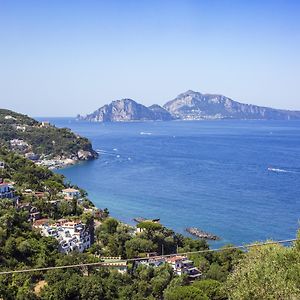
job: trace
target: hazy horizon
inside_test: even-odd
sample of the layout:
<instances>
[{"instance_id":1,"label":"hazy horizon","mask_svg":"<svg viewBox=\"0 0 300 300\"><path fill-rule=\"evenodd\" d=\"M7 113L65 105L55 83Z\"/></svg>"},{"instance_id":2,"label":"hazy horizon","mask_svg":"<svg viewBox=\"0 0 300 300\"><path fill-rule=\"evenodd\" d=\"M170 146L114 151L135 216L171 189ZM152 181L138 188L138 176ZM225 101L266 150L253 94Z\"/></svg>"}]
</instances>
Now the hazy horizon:
<instances>
[{"instance_id":1,"label":"hazy horizon","mask_svg":"<svg viewBox=\"0 0 300 300\"><path fill-rule=\"evenodd\" d=\"M0 107L16 111L33 116L72 116L89 113L114 100L125 98L130 98L147 106L154 104L161 105L190 89L202 93L221 94L239 102L281 109L300 110L299 82L300 76L300 1L253 1L249 2L233 1L197 1L193 0L181 1L76 1L68 2L55 0L50 2L28 0L30 1L0 1Z\"/></svg>"}]
</instances>

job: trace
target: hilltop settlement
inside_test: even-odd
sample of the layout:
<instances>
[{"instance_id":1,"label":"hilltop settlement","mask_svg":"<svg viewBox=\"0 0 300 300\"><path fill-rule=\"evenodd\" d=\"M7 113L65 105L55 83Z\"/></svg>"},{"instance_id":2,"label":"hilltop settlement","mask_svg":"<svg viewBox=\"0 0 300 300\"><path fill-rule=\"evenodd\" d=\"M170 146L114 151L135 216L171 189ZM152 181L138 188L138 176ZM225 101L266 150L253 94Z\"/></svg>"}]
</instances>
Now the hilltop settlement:
<instances>
[{"instance_id":1,"label":"hilltop settlement","mask_svg":"<svg viewBox=\"0 0 300 300\"><path fill-rule=\"evenodd\" d=\"M136 227L125 224L111 217L107 208L96 208L86 192L79 187L66 182L64 177L53 172L47 164L36 162L53 159L70 159L75 160L96 158L95 153L89 141L76 135L67 129L58 129L48 123L44 124L22 115L2 110L1 119L0 144L0 299L50 299L54 300L89 299L137 299L159 300L200 299L262 299L264 294L274 295L273 299L299 299L300 295L299 267L300 263L300 246L299 242L288 248L274 244L253 248L246 253L239 249L225 248L218 251L210 251L207 242L203 239L193 239L177 233L163 226L158 220L138 219ZM81 158L80 151L86 151L91 154ZM76 265L71 268L56 269L53 267ZM39 159L33 159L32 155L38 155ZM40 268L47 268L42 271L34 270ZM12 275L11 271L19 271ZM82 265L89 263L88 267Z\"/></svg>"}]
</instances>

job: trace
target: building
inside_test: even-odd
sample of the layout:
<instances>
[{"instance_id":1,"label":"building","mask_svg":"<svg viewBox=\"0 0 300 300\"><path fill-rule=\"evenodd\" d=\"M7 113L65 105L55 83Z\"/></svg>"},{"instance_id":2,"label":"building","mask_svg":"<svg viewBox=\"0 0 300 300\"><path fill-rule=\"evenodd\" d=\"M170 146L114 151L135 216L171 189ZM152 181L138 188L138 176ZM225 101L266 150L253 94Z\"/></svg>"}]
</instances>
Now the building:
<instances>
[{"instance_id":1,"label":"building","mask_svg":"<svg viewBox=\"0 0 300 300\"><path fill-rule=\"evenodd\" d=\"M177 255L170 257L166 258L166 263L168 263L172 268L177 275L180 275L187 274L189 279L193 280L194 279L198 278L202 275L200 271L195 267L194 266L193 261L189 260L188 260L186 256L181 256Z\"/></svg>"},{"instance_id":2,"label":"building","mask_svg":"<svg viewBox=\"0 0 300 300\"><path fill-rule=\"evenodd\" d=\"M0 180L0 198L2 199L6 198L11 199L13 199L15 195L14 196L14 191L12 185L8 183L4 183L1 178Z\"/></svg>"},{"instance_id":3,"label":"building","mask_svg":"<svg viewBox=\"0 0 300 300\"><path fill-rule=\"evenodd\" d=\"M78 198L80 195L80 191L76 189L72 188L68 188L63 190L62 191L62 192L65 197L65 199L70 200L75 199L73 198Z\"/></svg>"},{"instance_id":4,"label":"building","mask_svg":"<svg viewBox=\"0 0 300 300\"><path fill-rule=\"evenodd\" d=\"M43 221L45 222L39 222L42 220L38 220L33 226L41 230L41 234L45 236L49 236L53 237L58 240L59 244L59 248L60 252L68 254L72 251L84 252L83 251L91 246L93 238L91 234L84 224L78 221L78 222L62 220L54 224L50 224L48 220Z\"/></svg>"},{"instance_id":5,"label":"building","mask_svg":"<svg viewBox=\"0 0 300 300\"><path fill-rule=\"evenodd\" d=\"M29 152L25 154L25 157L30 160L35 161L39 160L40 156L39 155L32 152Z\"/></svg>"},{"instance_id":6,"label":"building","mask_svg":"<svg viewBox=\"0 0 300 300\"><path fill-rule=\"evenodd\" d=\"M4 169L5 167L5 162L1 161L0 162L0 169Z\"/></svg>"},{"instance_id":7,"label":"building","mask_svg":"<svg viewBox=\"0 0 300 300\"><path fill-rule=\"evenodd\" d=\"M49 127L50 125L51 124L47 121L42 121L40 125L40 127Z\"/></svg>"},{"instance_id":8,"label":"building","mask_svg":"<svg viewBox=\"0 0 300 300\"><path fill-rule=\"evenodd\" d=\"M194 280L200 277L201 277L202 273L194 266L193 261L187 259L187 257L185 256L173 255L175 256L165 257L159 256L155 257L151 257L142 260L136 261L136 265L143 265L155 267L158 267L164 264L169 264L172 268L175 274L179 275L180 276L186 274L190 280Z\"/></svg>"},{"instance_id":9,"label":"building","mask_svg":"<svg viewBox=\"0 0 300 300\"><path fill-rule=\"evenodd\" d=\"M16 120L16 118L10 115L6 115L5 118L5 120Z\"/></svg>"},{"instance_id":10,"label":"building","mask_svg":"<svg viewBox=\"0 0 300 300\"><path fill-rule=\"evenodd\" d=\"M15 149L23 151L29 148L29 144L23 140L19 139L12 139L11 141L10 139L10 144L13 149Z\"/></svg>"}]
</instances>

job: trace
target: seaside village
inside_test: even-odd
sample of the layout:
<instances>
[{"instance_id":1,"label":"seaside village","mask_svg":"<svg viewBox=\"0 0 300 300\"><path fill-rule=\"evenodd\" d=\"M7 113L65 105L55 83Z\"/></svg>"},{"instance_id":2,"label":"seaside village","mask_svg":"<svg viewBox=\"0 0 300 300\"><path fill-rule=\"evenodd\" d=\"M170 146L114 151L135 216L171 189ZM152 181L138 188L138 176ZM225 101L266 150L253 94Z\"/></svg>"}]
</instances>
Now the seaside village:
<instances>
[{"instance_id":1,"label":"seaside village","mask_svg":"<svg viewBox=\"0 0 300 300\"><path fill-rule=\"evenodd\" d=\"M29 202L20 201L20 194L15 191L14 182L6 182L0 177L0 199L8 199L13 202L17 210L28 211L28 222L31 222L34 229L39 231L43 236L55 238L59 244L59 251L63 253L67 254L73 251L83 252L92 246L95 241L94 234L95 228L102 223L98 220L102 218L105 212L92 206L84 209L84 212L88 212L93 215L93 220L92 224L87 225L79 219L60 219L56 220L49 218L44 218L39 210ZM177 275L185 274L191 280L201 277L201 273L186 256L180 255L159 256L155 253L148 253L141 259L137 259L134 263L136 267L141 264L148 266L157 267L165 264L169 264ZM57 206L62 199L66 201L76 202L79 206L84 200L81 191L77 189L70 187L60 191L57 195L57 199L46 200L53 206ZM100 260L122 273L127 272L127 261L120 258L122 257L99 257ZM33 197L40 199L48 199L45 192L34 191L30 189L21 190L21 195L28 198ZM138 235L144 230L137 227L132 227L132 235ZM5 169L5 163L0 161L0 169ZM145 221L159 223L159 219Z\"/></svg>"},{"instance_id":2,"label":"seaside village","mask_svg":"<svg viewBox=\"0 0 300 300\"><path fill-rule=\"evenodd\" d=\"M40 155L33 152L31 145L22 139L18 138L13 139L9 140L9 145L12 150L17 152L33 162L37 165L44 166L50 169L56 169L61 168L75 164L78 158L74 156L73 158L60 158L56 157L56 158L49 157L46 155ZM25 124L19 124L17 123L12 125L16 131L23 132L23 133L31 129L36 127L41 128L49 128L54 127L47 121L43 121L39 124L30 126ZM10 115L6 115L3 119L17 122L16 118ZM80 150L77 155L79 157L83 157L86 155L86 151ZM55 143L55 141L52 142Z\"/></svg>"}]
</instances>

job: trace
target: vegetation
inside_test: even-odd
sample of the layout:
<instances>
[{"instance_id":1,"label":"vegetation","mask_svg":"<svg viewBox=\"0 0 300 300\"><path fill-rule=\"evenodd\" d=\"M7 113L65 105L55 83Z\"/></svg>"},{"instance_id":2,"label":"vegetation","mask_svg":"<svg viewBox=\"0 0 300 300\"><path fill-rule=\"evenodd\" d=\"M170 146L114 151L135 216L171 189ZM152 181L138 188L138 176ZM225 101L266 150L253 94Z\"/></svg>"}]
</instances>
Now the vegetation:
<instances>
[{"instance_id":1,"label":"vegetation","mask_svg":"<svg viewBox=\"0 0 300 300\"><path fill-rule=\"evenodd\" d=\"M101 267L64 269L42 272L22 273L11 275L0 275L0 299L49 299L54 300L85 299L90 300L131 299L135 300L146 299L150 300L159 299L173 300L182 299L212 299L216 300L237 299L300 299L300 245L299 241L290 248L277 245L269 245L253 247L247 253L234 249L225 249L218 252L206 252L189 255L189 259L193 260L196 267L202 272L201 279L190 282L185 275L181 276L176 275L167 263L156 268L130 262L127 273L121 274L115 270ZM53 238L41 236L39 232L35 231L28 220L28 212L17 209L10 199L0 199L0 271L97 262L104 256L119 256L123 259L143 257L150 252L169 254L210 249L205 241L188 238L174 232L157 223L146 221L137 226L139 230L108 216L108 210L104 211L95 232L95 244L84 253L61 254L58 250L58 242ZM44 217L55 219L63 217L72 218L79 218L86 224L94 228L94 219L90 214L84 213L84 205L91 208L92 204L86 197L86 191L80 191L84 200L81 205L75 201L64 201L60 194L61 189L67 186L63 177L36 165L24 158L2 147L0 151L0 160L5 162L5 168L1 170L1 177L8 181L13 181L21 202L31 202L39 209ZM24 188L42 192L44 196L39 197L23 194ZM52 203L59 199L58 206Z\"/></svg>"},{"instance_id":2,"label":"vegetation","mask_svg":"<svg viewBox=\"0 0 300 300\"><path fill-rule=\"evenodd\" d=\"M43 124L27 116L7 110L0 109L0 143L10 148L10 140L17 139L25 141L29 146L25 149L13 149L15 150L19 150L19 152L30 151L48 158L58 157L59 156L69 158L73 158L77 157L78 151L82 150L91 152L93 156L97 157L97 153L92 148L91 144L88 139L79 136L75 134L68 128L57 128L52 125L41 126Z\"/></svg>"}]
</instances>

